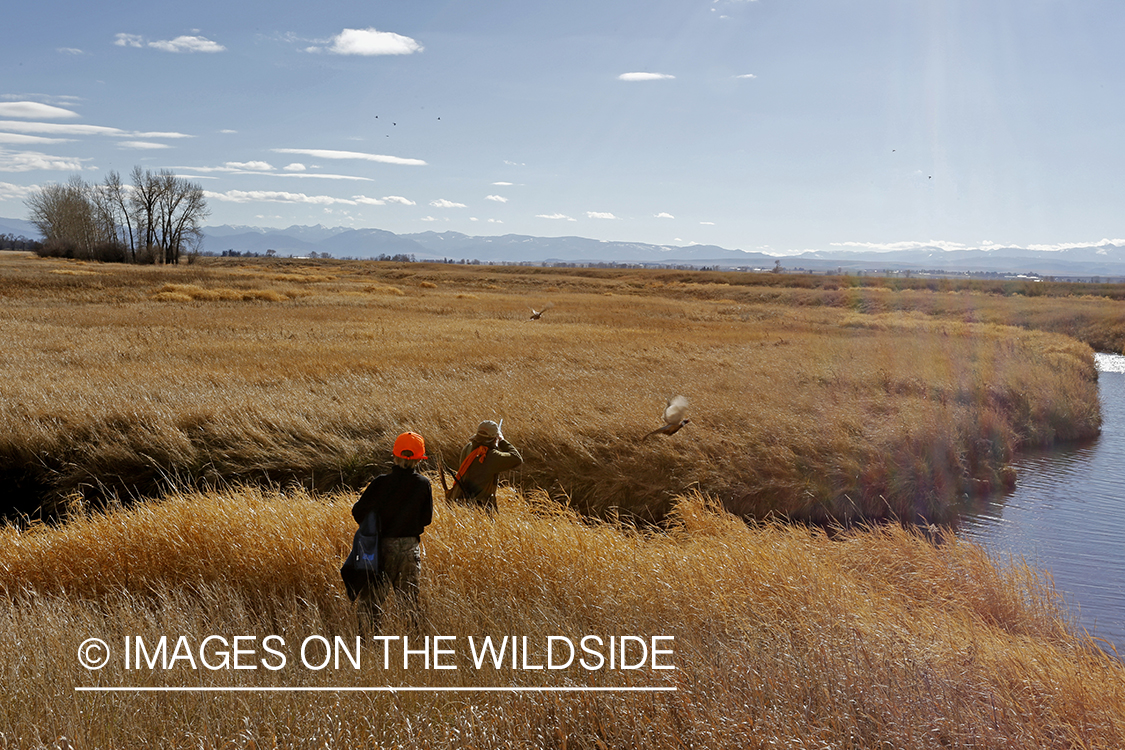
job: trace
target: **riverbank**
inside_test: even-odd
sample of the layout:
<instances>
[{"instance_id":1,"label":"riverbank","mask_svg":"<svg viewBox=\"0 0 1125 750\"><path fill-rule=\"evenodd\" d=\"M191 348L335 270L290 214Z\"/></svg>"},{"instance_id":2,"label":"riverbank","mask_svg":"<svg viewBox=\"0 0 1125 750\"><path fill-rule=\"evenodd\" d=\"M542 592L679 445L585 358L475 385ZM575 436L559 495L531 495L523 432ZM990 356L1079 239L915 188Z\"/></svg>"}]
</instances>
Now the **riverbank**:
<instances>
[{"instance_id":1,"label":"riverbank","mask_svg":"<svg viewBox=\"0 0 1125 750\"><path fill-rule=\"evenodd\" d=\"M494 268L368 262L222 261L177 268L125 267L17 257L0 258L0 364L7 398L0 404L0 478L6 507L31 511L46 499L156 496L172 486L220 485L235 480L319 490L362 486L380 467L393 436L407 428L420 432L449 462L482 418L504 419L505 433L530 459L509 480L526 491L545 489L556 500L596 516L660 521L682 493L699 489L742 516L822 522L880 518L948 522L965 498L993 491L1011 480L1010 460L1022 448L1097 435L1100 419L1091 349L1065 336L900 307L894 289L864 290L884 307L812 304L805 297L778 297L766 278L760 286L715 284L707 273ZM666 399L680 393L689 399L691 424L670 438L639 439L659 424ZM996 300L959 293L902 290L935 303L994 304ZM784 295L850 294L847 290L781 290ZM529 321L530 310L554 304L541 320Z\"/></svg>"},{"instance_id":2,"label":"riverbank","mask_svg":"<svg viewBox=\"0 0 1125 750\"><path fill-rule=\"evenodd\" d=\"M584 520L543 496L502 492L497 516L442 503L424 537L423 630L414 632L401 608L388 614L384 635L446 636L438 662L415 655L405 669L398 640L387 663L380 643L363 648L358 669L346 658L323 667L317 640L302 663L300 645L314 635L352 647L359 631L336 572L352 538L351 493L325 497L234 488L219 492L180 495L103 515L77 516L59 528L0 529L0 671L0 736L10 747L54 746L62 735L75 747L238 747L379 746L770 747L774 746L941 747L1117 747L1125 743L1125 669L1075 633L1042 575L1023 566L997 568L978 547L951 539L938 546L897 526L839 537L788 525L749 526L696 496L681 499L664 532L652 533ZM578 643L586 635L599 635L604 661L550 670L544 646L550 636ZM467 639L515 637L532 650L521 660L476 666ZM657 645L660 655L631 670L609 668L608 639L627 637ZM91 672L75 658L88 638L101 638L110 649L110 663ZM145 660L166 635L165 663L137 661L136 642L146 643ZM79 692L74 689L130 687L184 692ZM356 692L381 685L411 688L412 692ZM220 667L223 651L249 668ZM129 669L121 651L127 640L133 649ZM288 656L284 667L264 646Z\"/></svg>"}]
</instances>

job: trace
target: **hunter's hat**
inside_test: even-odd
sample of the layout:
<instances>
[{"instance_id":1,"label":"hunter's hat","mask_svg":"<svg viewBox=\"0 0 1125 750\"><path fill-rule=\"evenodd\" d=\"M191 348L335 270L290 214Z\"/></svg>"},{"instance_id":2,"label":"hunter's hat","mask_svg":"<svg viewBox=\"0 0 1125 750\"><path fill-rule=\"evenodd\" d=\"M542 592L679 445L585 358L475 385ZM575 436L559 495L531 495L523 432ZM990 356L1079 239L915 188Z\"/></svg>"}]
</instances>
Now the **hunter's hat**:
<instances>
[{"instance_id":1,"label":"hunter's hat","mask_svg":"<svg viewBox=\"0 0 1125 750\"><path fill-rule=\"evenodd\" d=\"M499 437L499 426L495 421L487 420L480 423L477 430L476 437L488 440L493 440Z\"/></svg>"}]
</instances>

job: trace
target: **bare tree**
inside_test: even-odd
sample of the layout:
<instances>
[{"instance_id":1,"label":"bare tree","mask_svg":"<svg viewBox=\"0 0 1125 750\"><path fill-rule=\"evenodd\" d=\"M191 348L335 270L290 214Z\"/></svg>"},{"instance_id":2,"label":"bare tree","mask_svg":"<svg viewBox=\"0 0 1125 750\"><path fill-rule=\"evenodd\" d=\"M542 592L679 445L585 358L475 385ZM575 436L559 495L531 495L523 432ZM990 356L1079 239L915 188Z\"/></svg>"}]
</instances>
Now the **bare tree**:
<instances>
[{"instance_id":1,"label":"bare tree","mask_svg":"<svg viewBox=\"0 0 1125 750\"><path fill-rule=\"evenodd\" d=\"M120 175L115 171L111 171L101 185L94 186L91 192L97 215L106 233L113 236L118 244L126 250L131 262L137 262L137 241L135 229L136 222L129 196L130 188L122 183Z\"/></svg>"},{"instance_id":2,"label":"bare tree","mask_svg":"<svg viewBox=\"0 0 1125 750\"><path fill-rule=\"evenodd\" d=\"M167 169L154 173L135 167L132 174L133 184L131 199L135 211L139 237L143 237L142 247L152 254L159 263L178 263L185 249L189 252L198 247L202 239L202 220L210 214L200 185L179 178Z\"/></svg>"},{"instance_id":3,"label":"bare tree","mask_svg":"<svg viewBox=\"0 0 1125 750\"><path fill-rule=\"evenodd\" d=\"M26 202L31 220L45 237L44 254L96 259L141 262L178 263L185 252L191 254L200 246L203 237L201 222L210 214L200 185L176 177L172 172L164 170L154 173L135 167L132 172L132 186L125 186L116 172L110 172L103 184L91 186L76 175L67 184L49 184L30 195Z\"/></svg>"}]
</instances>

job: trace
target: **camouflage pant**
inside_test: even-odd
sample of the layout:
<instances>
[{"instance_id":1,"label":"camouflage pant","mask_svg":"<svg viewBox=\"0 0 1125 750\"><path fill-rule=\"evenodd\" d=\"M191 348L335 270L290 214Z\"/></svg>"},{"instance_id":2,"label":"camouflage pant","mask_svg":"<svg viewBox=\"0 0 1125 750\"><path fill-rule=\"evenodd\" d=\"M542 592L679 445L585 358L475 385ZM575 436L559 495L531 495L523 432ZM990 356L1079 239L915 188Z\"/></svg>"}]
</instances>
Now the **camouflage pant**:
<instances>
[{"instance_id":1,"label":"camouflage pant","mask_svg":"<svg viewBox=\"0 0 1125 750\"><path fill-rule=\"evenodd\" d=\"M382 571L376 586L370 586L359 593L358 602L362 614L377 628L383 603L392 591L405 598L412 611L417 609L420 586L421 560L421 545L418 537L385 537L380 540L380 566Z\"/></svg>"}]
</instances>

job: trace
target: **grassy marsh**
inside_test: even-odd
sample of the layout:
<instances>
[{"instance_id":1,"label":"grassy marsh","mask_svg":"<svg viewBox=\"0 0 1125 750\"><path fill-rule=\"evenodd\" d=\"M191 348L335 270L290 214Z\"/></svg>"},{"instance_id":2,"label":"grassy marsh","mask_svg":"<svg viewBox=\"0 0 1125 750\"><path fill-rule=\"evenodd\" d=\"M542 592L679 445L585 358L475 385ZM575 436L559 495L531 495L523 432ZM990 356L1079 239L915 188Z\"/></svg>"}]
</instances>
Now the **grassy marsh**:
<instances>
[{"instance_id":1,"label":"grassy marsh","mask_svg":"<svg viewBox=\"0 0 1125 750\"><path fill-rule=\"evenodd\" d=\"M261 482L324 489L361 485L375 472L394 433L416 429L443 455L453 456L481 418L503 418L506 433L530 458L510 479L525 490L540 488L586 512L660 519L678 494L698 489L742 515L844 520L885 516L948 521L959 499L999 488L1014 450L1095 435L1100 425L1091 350L1072 338L1034 328L1028 306L1086 305L1086 301L1044 296L994 299L982 292L774 286L772 275L737 275L738 285L705 273L534 269L317 261L216 261L176 268L95 265L6 254L0 260L0 367L5 375L0 416L0 471L17 502L39 495L152 494L171 483ZM692 424L670 440L637 441L658 423L665 399L680 392L690 398ZM539 321L527 321L530 307L556 305ZM1102 297L1101 307L1125 304Z\"/></svg>"}]
</instances>

